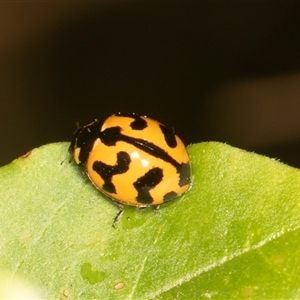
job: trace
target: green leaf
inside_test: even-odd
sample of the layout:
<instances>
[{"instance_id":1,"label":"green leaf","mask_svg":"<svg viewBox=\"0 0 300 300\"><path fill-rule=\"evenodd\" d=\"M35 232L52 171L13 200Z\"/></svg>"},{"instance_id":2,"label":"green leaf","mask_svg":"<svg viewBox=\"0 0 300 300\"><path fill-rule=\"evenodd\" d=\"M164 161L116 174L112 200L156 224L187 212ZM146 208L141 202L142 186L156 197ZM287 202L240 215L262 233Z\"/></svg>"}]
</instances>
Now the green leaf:
<instances>
[{"instance_id":1,"label":"green leaf","mask_svg":"<svg viewBox=\"0 0 300 300\"><path fill-rule=\"evenodd\" d=\"M115 230L111 225L118 208L96 190L77 166L68 162L67 143L50 144L35 150L0 169L0 270L9 274L9 278L23 278L38 290L39 296L49 298L148 299L251 298L255 299L278 298L300 298L300 175L298 170L268 158L219 143L210 142L188 146L193 168L193 184L191 189L181 197L161 206L160 213L154 214L152 209L139 210L133 207L127 207ZM4 297L2 284L0 286L0 298Z\"/></svg>"}]
</instances>

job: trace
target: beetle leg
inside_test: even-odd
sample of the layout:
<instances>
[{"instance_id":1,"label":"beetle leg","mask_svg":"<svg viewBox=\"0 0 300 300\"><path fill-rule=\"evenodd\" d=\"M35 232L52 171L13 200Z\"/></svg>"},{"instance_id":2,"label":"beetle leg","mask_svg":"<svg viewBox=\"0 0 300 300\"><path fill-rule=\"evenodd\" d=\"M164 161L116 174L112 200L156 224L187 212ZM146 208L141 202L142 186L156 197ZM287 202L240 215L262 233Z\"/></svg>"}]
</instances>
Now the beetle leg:
<instances>
[{"instance_id":1,"label":"beetle leg","mask_svg":"<svg viewBox=\"0 0 300 300\"><path fill-rule=\"evenodd\" d=\"M154 212L155 214L159 213L159 211L160 205L156 205L155 207L154 205Z\"/></svg>"},{"instance_id":2,"label":"beetle leg","mask_svg":"<svg viewBox=\"0 0 300 300\"><path fill-rule=\"evenodd\" d=\"M116 228L116 224L119 220L124 211L124 206L122 204L118 203L117 202L112 200L112 201L119 209L119 210L114 218L112 223L112 227Z\"/></svg>"}]
</instances>

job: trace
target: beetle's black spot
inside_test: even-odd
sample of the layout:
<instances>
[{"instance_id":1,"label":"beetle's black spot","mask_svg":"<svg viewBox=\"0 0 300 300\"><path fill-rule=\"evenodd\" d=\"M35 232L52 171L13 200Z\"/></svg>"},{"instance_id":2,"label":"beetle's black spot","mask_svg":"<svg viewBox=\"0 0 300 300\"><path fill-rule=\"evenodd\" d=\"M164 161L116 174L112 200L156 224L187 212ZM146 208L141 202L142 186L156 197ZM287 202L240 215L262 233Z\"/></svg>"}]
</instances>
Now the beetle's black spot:
<instances>
[{"instance_id":1,"label":"beetle's black spot","mask_svg":"<svg viewBox=\"0 0 300 300\"><path fill-rule=\"evenodd\" d=\"M155 188L156 185L160 183L163 177L163 170L157 167L150 170L141 177L135 182L133 184L138 193L138 195L136 199L139 203L146 204L150 204L154 201L150 194L150 190L154 188Z\"/></svg>"},{"instance_id":2,"label":"beetle's black spot","mask_svg":"<svg viewBox=\"0 0 300 300\"><path fill-rule=\"evenodd\" d=\"M177 145L176 136L175 138L174 130L162 124L160 124L160 128L164 136L164 138L167 144L170 148L175 148Z\"/></svg>"},{"instance_id":3,"label":"beetle's black spot","mask_svg":"<svg viewBox=\"0 0 300 300\"><path fill-rule=\"evenodd\" d=\"M121 128L118 126L114 126L116 127L110 127L100 132L98 132L99 136L99 137L103 143L107 146L115 146L116 142L120 140L121 140Z\"/></svg>"},{"instance_id":4,"label":"beetle's black spot","mask_svg":"<svg viewBox=\"0 0 300 300\"><path fill-rule=\"evenodd\" d=\"M189 163L184 163L186 164L180 164L182 165L178 168L179 178L179 186L181 187L186 185L190 183L191 172L191 168Z\"/></svg>"},{"instance_id":5,"label":"beetle's black spot","mask_svg":"<svg viewBox=\"0 0 300 300\"><path fill-rule=\"evenodd\" d=\"M172 191L167 193L164 195L163 201L166 202L171 200L177 197L178 195L176 192Z\"/></svg>"},{"instance_id":6,"label":"beetle's black spot","mask_svg":"<svg viewBox=\"0 0 300 300\"><path fill-rule=\"evenodd\" d=\"M178 170L181 166L178 162L174 159L165 151L161 148L154 144L145 140L132 137L121 134L121 128L117 126L114 127L110 127L98 133L98 136L101 140L106 146L114 146L119 141L123 141L134 146L143 151L153 156L161 159L171 164Z\"/></svg>"},{"instance_id":7,"label":"beetle's black spot","mask_svg":"<svg viewBox=\"0 0 300 300\"><path fill-rule=\"evenodd\" d=\"M146 128L147 127L147 123L146 120L145 120L139 116L138 115L134 115L134 120L135 121L131 122L130 127L134 130L142 130Z\"/></svg>"},{"instance_id":8,"label":"beetle's black spot","mask_svg":"<svg viewBox=\"0 0 300 300\"><path fill-rule=\"evenodd\" d=\"M102 187L102 189L109 193L114 194L112 193L116 193L116 189L114 184L113 183L108 181L109 182L105 182Z\"/></svg>"},{"instance_id":9,"label":"beetle's black spot","mask_svg":"<svg viewBox=\"0 0 300 300\"><path fill-rule=\"evenodd\" d=\"M114 185L112 182L112 177L117 174L122 174L128 171L131 160L129 154L123 151L122 151L118 153L117 154L117 160L116 165L112 166L106 164L101 161L95 161L93 164L93 170L101 176L101 177L104 181L103 190L104 190L109 193L116 193L116 190Z\"/></svg>"},{"instance_id":10,"label":"beetle's black spot","mask_svg":"<svg viewBox=\"0 0 300 300\"><path fill-rule=\"evenodd\" d=\"M142 130L146 128L147 126L147 121L142 118L142 117L135 113L120 113L120 112L114 115L117 115L115 116L126 117L134 119L134 121L130 123L130 127L134 130Z\"/></svg>"}]
</instances>

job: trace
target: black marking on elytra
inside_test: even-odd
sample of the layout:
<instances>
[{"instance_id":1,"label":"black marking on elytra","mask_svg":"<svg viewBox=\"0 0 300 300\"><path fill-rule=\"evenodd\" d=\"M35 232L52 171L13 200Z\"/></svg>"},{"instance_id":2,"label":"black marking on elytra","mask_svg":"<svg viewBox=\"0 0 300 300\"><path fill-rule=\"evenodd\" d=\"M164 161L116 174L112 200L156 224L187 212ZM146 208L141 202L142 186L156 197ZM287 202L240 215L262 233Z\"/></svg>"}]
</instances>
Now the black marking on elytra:
<instances>
[{"instance_id":1,"label":"black marking on elytra","mask_svg":"<svg viewBox=\"0 0 300 300\"><path fill-rule=\"evenodd\" d=\"M161 159L173 165L176 169L179 174L179 168L183 165L179 163L174 159L165 151L161 148L152 143L145 140L132 137L121 134L121 128L117 126L115 127L111 127L107 128L99 133L99 137L104 144L108 146L114 146L119 141L123 141L134 146L139 149L153 156Z\"/></svg>"},{"instance_id":2,"label":"black marking on elytra","mask_svg":"<svg viewBox=\"0 0 300 300\"><path fill-rule=\"evenodd\" d=\"M175 148L177 145L176 137L174 133L174 130L162 124L159 124L160 128L164 136L164 138L167 144L170 148Z\"/></svg>"},{"instance_id":3,"label":"black marking on elytra","mask_svg":"<svg viewBox=\"0 0 300 300\"><path fill-rule=\"evenodd\" d=\"M138 193L138 195L136 199L139 203L146 204L150 204L154 201L150 194L150 190L156 187L161 181L163 177L163 170L157 167L152 169L147 172L135 182L133 184Z\"/></svg>"},{"instance_id":4,"label":"black marking on elytra","mask_svg":"<svg viewBox=\"0 0 300 300\"><path fill-rule=\"evenodd\" d=\"M85 164L92 149L95 141L98 138L100 129L102 125L103 121L100 121L96 119L93 123L80 127L76 130L74 134L69 148L69 151L72 155L77 147L78 148L80 149L79 156L79 164L81 165Z\"/></svg>"},{"instance_id":5,"label":"black marking on elytra","mask_svg":"<svg viewBox=\"0 0 300 300\"><path fill-rule=\"evenodd\" d=\"M114 185L112 182L112 177L117 174L122 174L128 171L131 160L129 154L126 152L122 151L117 153L117 160L116 165L112 166L106 164L101 161L95 161L93 164L93 169L104 181L104 183L102 187L106 192L111 193L116 193L116 190Z\"/></svg>"},{"instance_id":6,"label":"black marking on elytra","mask_svg":"<svg viewBox=\"0 0 300 300\"><path fill-rule=\"evenodd\" d=\"M181 187L186 185L190 183L191 172L191 168L189 163L183 163L178 170L179 172L179 186Z\"/></svg>"},{"instance_id":7,"label":"black marking on elytra","mask_svg":"<svg viewBox=\"0 0 300 300\"><path fill-rule=\"evenodd\" d=\"M169 191L171 192L166 193L163 198L163 201L166 202L171 200L177 197L179 195L175 192L173 191Z\"/></svg>"},{"instance_id":8,"label":"black marking on elytra","mask_svg":"<svg viewBox=\"0 0 300 300\"><path fill-rule=\"evenodd\" d=\"M145 129L148 125L146 120L142 118L138 115L133 115L134 121L130 123L130 127L134 130L141 130Z\"/></svg>"},{"instance_id":9,"label":"black marking on elytra","mask_svg":"<svg viewBox=\"0 0 300 300\"><path fill-rule=\"evenodd\" d=\"M98 132L99 136L99 137L103 143L107 146L115 146L116 144L116 142L121 141L120 137L124 135L121 134L121 128L118 126L114 126L116 127L110 127L100 132Z\"/></svg>"},{"instance_id":10,"label":"black marking on elytra","mask_svg":"<svg viewBox=\"0 0 300 300\"><path fill-rule=\"evenodd\" d=\"M130 127L134 130L141 130L145 129L148 125L147 126L147 121L142 118L142 117L137 114L133 113L120 113L120 112L116 114L116 116L125 117L131 118L135 120L134 121L130 123Z\"/></svg>"}]
</instances>

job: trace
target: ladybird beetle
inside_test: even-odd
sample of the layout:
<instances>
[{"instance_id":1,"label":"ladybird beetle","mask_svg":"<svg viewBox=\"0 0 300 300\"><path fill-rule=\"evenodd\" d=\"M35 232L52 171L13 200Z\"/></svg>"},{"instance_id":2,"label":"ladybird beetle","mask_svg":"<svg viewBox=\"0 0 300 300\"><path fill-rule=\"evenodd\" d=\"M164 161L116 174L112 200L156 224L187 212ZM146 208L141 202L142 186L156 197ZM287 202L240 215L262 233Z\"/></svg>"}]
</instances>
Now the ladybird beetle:
<instances>
[{"instance_id":1,"label":"ladybird beetle","mask_svg":"<svg viewBox=\"0 0 300 300\"><path fill-rule=\"evenodd\" d=\"M173 130L158 122L147 117L132 113L117 113L102 121L97 120L79 128L75 131L69 150L76 164L83 167L85 173L97 189L107 196L118 205L119 211L113 222L113 227L124 210L123 205L129 205L141 208L152 206L158 208L160 204L171 200L185 192L189 188L191 181L191 167L189 157L183 143Z\"/></svg>"}]
</instances>

